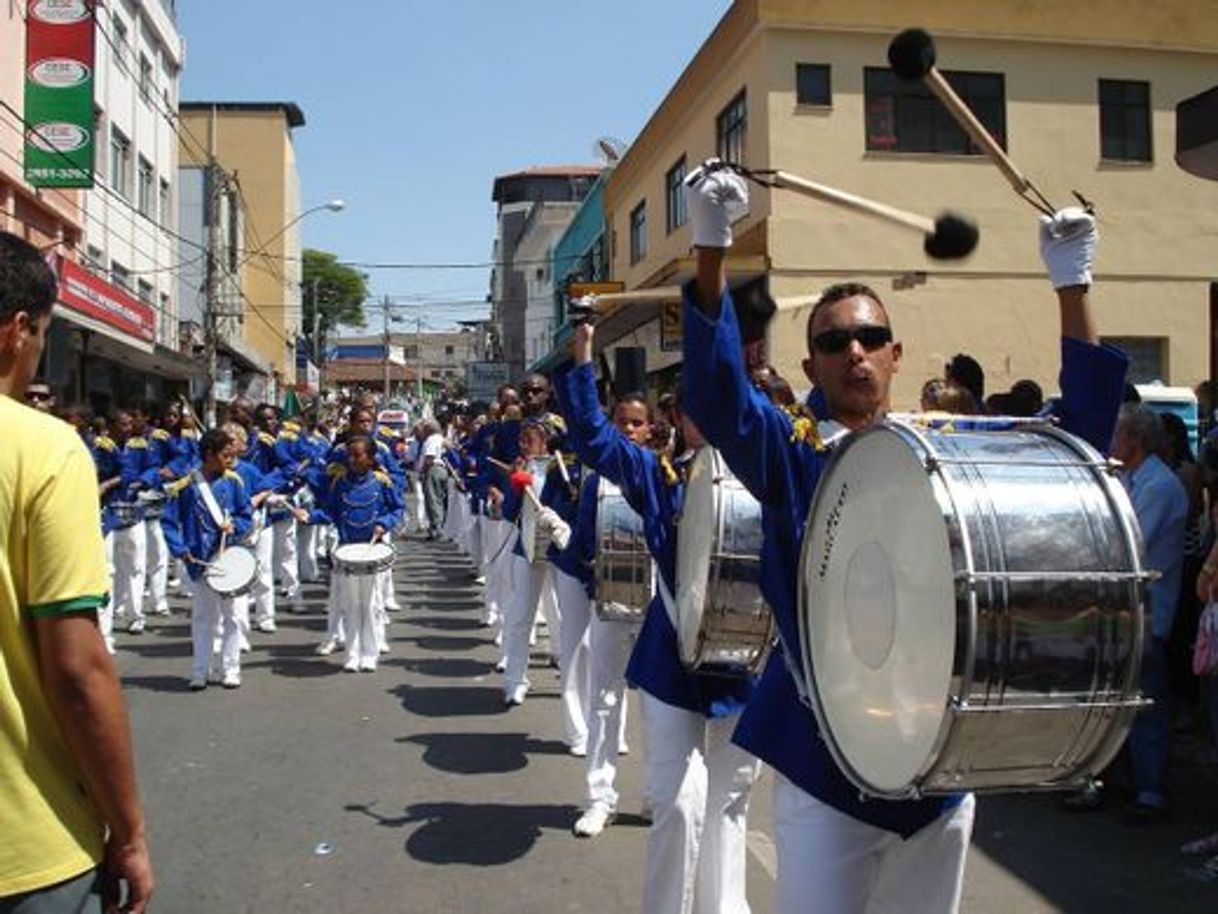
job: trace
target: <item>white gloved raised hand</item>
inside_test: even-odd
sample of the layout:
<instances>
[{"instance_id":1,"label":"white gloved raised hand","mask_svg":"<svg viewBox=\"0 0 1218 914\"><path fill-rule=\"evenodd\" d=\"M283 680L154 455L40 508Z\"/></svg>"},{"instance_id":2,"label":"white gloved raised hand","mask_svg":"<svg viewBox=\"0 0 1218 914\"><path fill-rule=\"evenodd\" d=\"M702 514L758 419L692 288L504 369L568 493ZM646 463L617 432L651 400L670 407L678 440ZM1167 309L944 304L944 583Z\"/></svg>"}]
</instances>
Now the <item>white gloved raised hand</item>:
<instances>
[{"instance_id":1,"label":"white gloved raised hand","mask_svg":"<svg viewBox=\"0 0 1218 914\"><path fill-rule=\"evenodd\" d=\"M692 234L692 242L695 247L726 248L732 245L731 224L748 212L748 188L746 180L740 174L722 167L720 160L713 158L707 160L684 180L683 192Z\"/></svg>"},{"instance_id":2,"label":"white gloved raised hand","mask_svg":"<svg viewBox=\"0 0 1218 914\"><path fill-rule=\"evenodd\" d=\"M1052 218L1042 215L1040 219L1039 238L1041 257L1048 270L1051 282L1055 289L1073 286L1090 285L1092 281L1091 270L1098 238L1098 232L1094 217L1080 207L1068 207L1055 213Z\"/></svg>"},{"instance_id":3,"label":"white gloved raised hand","mask_svg":"<svg viewBox=\"0 0 1218 914\"><path fill-rule=\"evenodd\" d=\"M553 543L560 551L566 549L571 537L571 528L552 508L544 508L538 514L537 523L540 529L548 535Z\"/></svg>"}]
</instances>

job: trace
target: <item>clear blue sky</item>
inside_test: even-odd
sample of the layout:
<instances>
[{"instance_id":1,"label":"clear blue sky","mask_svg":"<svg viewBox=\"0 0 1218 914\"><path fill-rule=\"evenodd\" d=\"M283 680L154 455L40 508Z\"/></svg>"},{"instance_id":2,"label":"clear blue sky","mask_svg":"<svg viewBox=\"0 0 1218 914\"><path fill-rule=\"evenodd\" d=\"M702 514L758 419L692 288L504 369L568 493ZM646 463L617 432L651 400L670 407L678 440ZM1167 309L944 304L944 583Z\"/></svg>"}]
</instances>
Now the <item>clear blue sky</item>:
<instances>
[{"instance_id":1,"label":"clear blue sky","mask_svg":"<svg viewBox=\"0 0 1218 914\"><path fill-rule=\"evenodd\" d=\"M495 226L491 192L494 176L533 165L594 163L593 143L602 134L631 142L730 4L729 0L438 0L385 0L368 3L303 0L178 0L179 26L188 47L181 88L182 100L294 101L304 110L306 126L294 132L304 208L338 196L348 203L343 213L318 212L303 221L303 245L335 252L342 260L374 262L483 263L489 261ZM372 293L446 301L483 300L488 288L489 269L370 271ZM481 316L485 306L428 308L429 322L438 328L455 318Z\"/></svg>"}]
</instances>

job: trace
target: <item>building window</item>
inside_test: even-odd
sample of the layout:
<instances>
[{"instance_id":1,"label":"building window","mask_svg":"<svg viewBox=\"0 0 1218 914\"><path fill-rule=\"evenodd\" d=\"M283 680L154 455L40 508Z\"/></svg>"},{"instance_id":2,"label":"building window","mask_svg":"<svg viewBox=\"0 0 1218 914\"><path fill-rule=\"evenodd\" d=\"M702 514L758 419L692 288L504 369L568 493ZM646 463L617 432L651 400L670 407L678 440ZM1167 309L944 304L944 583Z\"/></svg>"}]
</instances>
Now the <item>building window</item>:
<instances>
[{"instance_id":1,"label":"building window","mask_svg":"<svg viewBox=\"0 0 1218 914\"><path fill-rule=\"evenodd\" d=\"M723 161L744 164L746 155L747 105L746 91L741 91L716 118L716 146L717 154Z\"/></svg>"},{"instance_id":2,"label":"building window","mask_svg":"<svg viewBox=\"0 0 1218 914\"><path fill-rule=\"evenodd\" d=\"M982 152L967 136L944 106L923 83L900 80L888 68L865 68L866 149L873 151L919 152L977 155ZM1004 75L1000 74L955 71L942 74L969 106L1001 147L1006 148Z\"/></svg>"},{"instance_id":3,"label":"building window","mask_svg":"<svg viewBox=\"0 0 1218 914\"><path fill-rule=\"evenodd\" d=\"M159 336L168 345L176 345L174 338L174 322L172 318L170 296L166 293L159 293L159 307L157 319L161 329Z\"/></svg>"},{"instance_id":4,"label":"building window","mask_svg":"<svg viewBox=\"0 0 1218 914\"><path fill-rule=\"evenodd\" d=\"M154 291L153 285L145 280L141 279L137 281L137 293L140 300L148 304L152 304Z\"/></svg>"},{"instance_id":5,"label":"building window","mask_svg":"<svg viewBox=\"0 0 1218 914\"><path fill-rule=\"evenodd\" d=\"M129 49L128 30L126 25L117 14L112 12L111 17L112 44L117 67L120 72L125 72L127 67L127 58Z\"/></svg>"},{"instance_id":6,"label":"building window","mask_svg":"<svg viewBox=\"0 0 1218 914\"><path fill-rule=\"evenodd\" d=\"M106 156L107 148L105 142L98 142L96 138L105 138L105 115L101 108L95 106L94 113L94 169L97 177L105 178L106 174Z\"/></svg>"},{"instance_id":7,"label":"building window","mask_svg":"<svg viewBox=\"0 0 1218 914\"><path fill-rule=\"evenodd\" d=\"M1133 384L1160 382L1166 381L1166 358L1168 339L1163 337L1125 337L1103 336L1101 342L1122 350L1129 359L1126 381Z\"/></svg>"},{"instance_id":8,"label":"building window","mask_svg":"<svg viewBox=\"0 0 1218 914\"><path fill-rule=\"evenodd\" d=\"M167 228L171 226L171 204L170 185L167 180L163 179L159 183L158 208L159 221L162 226Z\"/></svg>"},{"instance_id":9,"label":"building window","mask_svg":"<svg viewBox=\"0 0 1218 914\"><path fill-rule=\"evenodd\" d=\"M151 104L151 100L153 87L153 66L151 61L141 52L139 60L139 80L138 84L140 96L145 103Z\"/></svg>"},{"instance_id":10,"label":"building window","mask_svg":"<svg viewBox=\"0 0 1218 914\"><path fill-rule=\"evenodd\" d=\"M403 358L410 360L414 360L418 358L418 348L417 344L408 344L403 347Z\"/></svg>"},{"instance_id":11,"label":"building window","mask_svg":"<svg viewBox=\"0 0 1218 914\"><path fill-rule=\"evenodd\" d=\"M796 63L796 100L798 105L827 107L831 105L830 65L821 64Z\"/></svg>"},{"instance_id":12,"label":"building window","mask_svg":"<svg viewBox=\"0 0 1218 914\"><path fill-rule=\"evenodd\" d=\"M130 290L130 270L116 261L111 260L111 279L114 285L125 290Z\"/></svg>"},{"instance_id":13,"label":"building window","mask_svg":"<svg viewBox=\"0 0 1218 914\"><path fill-rule=\"evenodd\" d=\"M137 208L141 214L148 217L152 216L154 178L153 177L153 166L141 155L138 159L137 186Z\"/></svg>"},{"instance_id":14,"label":"building window","mask_svg":"<svg viewBox=\"0 0 1218 914\"><path fill-rule=\"evenodd\" d=\"M452 345L445 345L445 356L450 358L454 356L455 352L455 347Z\"/></svg>"},{"instance_id":15,"label":"building window","mask_svg":"<svg viewBox=\"0 0 1218 914\"><path fill-rule=\"evenodd\" d=\"M1100 79L1098 89L1100 114L1101 158L1105 160L1147 162L1152 161L1152 149L1150 119L1150 87L1148 82Z\"/></svg>"},{"instance_id":16,"label":"building window","mask_svg":"<svg viewBox=\"0 0 1218 914\"><path fill-rule=\"evenodd\" d=\"M646 213L646 201L642 201L630 212L630 260L631 264L637 263L645 257L647 252Z\"/></svg>"},{"instance_id":17,"label":"building window","mask_svg":"<svg viewBox=\"0 0 1218 914\"><path fill-rule=\"evenodd\" d=\"M130 189L131 150L130 141L116 128L111 126L110 153L110 177L111 185L121 196L130 199Z\"/></svg>"},{"instance_id":18,"label":"building window","mask_svg":"<svg viewBox=\"0 0 1218 914\"><path fill-rule=\"evenodd\" d=\"M665 178L666 194L666 231L670 233L685 224L687 219L683 189L683 185L686 174L686 158L683 156L667 173Z\"/></svg>"},{"instance_id":19,"label":"building window","mask_svg":"<svg viewBox=\"0 0 1218 914\"><path fill-rule=\"evenodd\" d=\"M89 244L86 249L85 260L84 265L93 272L104 274L105 270L105 256L103 251L99 247Z\"/></svg>"}]
</instances>

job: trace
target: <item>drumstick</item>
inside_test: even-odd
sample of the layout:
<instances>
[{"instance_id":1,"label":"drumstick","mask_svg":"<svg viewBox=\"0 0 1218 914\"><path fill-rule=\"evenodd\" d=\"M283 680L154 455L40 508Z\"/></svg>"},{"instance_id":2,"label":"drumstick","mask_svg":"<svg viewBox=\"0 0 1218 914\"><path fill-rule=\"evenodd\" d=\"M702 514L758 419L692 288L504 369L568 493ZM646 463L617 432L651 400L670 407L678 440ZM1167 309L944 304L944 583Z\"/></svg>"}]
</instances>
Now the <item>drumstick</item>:
<instances>
[{"instance_id":1,"label":"drumstick","mask_svg":"<svg viewBox=\"0 0 1218 914\"><path fill-rule=\"evenodd\" d=\"M523 488L523 490L526 496L532 503L534 507L538 512L542 511L544 507L531 487L527 486Z\"/></svg>"},{"instance_id":2,"label":"drumstick","mask_svg":"<svg viewBox=\"0 0 1218 914\"><path fill-rule=\"evenodd\" d=\"M955 91L936 67L936 49L932 38L924 29L906 29L896 36L889 45L888 55L891 68L899 78L912 81L922 80L977 146L982 149L1003 174L1017 194L1046 215L1053 216L1054 210L1042 193L1018 168L965 102ZM1039 200L1035 200L1027 195L1033 192Z\"/></svg>"}]
</instances>

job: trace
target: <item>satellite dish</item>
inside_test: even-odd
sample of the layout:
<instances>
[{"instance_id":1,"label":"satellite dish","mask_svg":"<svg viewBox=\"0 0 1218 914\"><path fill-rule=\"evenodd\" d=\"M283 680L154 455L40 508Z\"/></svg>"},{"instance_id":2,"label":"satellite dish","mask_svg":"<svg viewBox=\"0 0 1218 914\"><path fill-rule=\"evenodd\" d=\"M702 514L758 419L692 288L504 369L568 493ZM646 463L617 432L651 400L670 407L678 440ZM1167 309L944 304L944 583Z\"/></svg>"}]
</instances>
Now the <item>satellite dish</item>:
<instances>
[{"instance_id":1,"label":"satellite dish","mask_svg":"<svg viewBox=\"0 0 1218 914\"><path fill-rule=\"evenodd\" d=\"M608 167L614 165L622 158L627 145L621 140L612 136L602 136L594 142L594 152L600 156Z\"/></svg>"}]
</instances>

